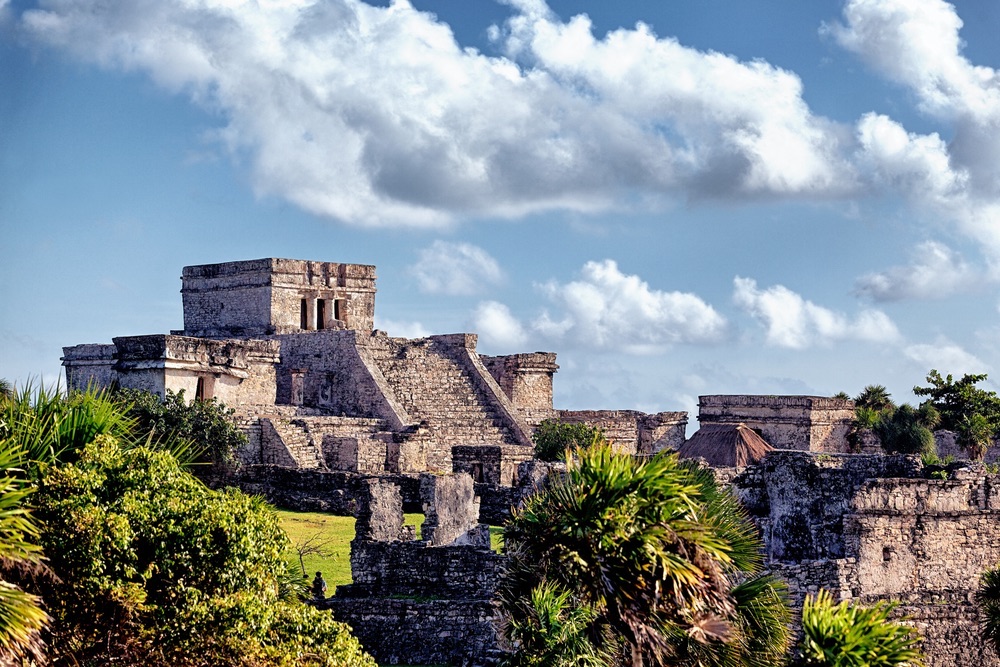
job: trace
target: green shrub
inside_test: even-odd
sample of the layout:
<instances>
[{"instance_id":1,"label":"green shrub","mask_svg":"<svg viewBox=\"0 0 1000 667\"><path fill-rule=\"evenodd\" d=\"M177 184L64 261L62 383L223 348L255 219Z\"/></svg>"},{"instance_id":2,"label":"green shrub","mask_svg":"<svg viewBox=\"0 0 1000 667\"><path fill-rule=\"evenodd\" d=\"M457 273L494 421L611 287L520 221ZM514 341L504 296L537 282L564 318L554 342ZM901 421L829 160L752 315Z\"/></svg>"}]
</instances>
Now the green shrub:
<instances>
[{"instance_id":1,"label":"green shrub","mask_svg":"<svg viewBox=\"0 0 1000 667\"><path fill-rule=\"evenodd\" d=\"M889 618L895 604L882 602L870 607L849 604L847 600L835 605L829 591L822 590L815 596L807 596L803 608L802 622L803 636L799 647L803 665L811 667L892 667L904 665L914 666L923 664L923 656L918 647L919 636L915 629Z\"/></svg>"},{"instance_id":2,"label":"green shrub","mask_svg":"<svg viewBox=\"0 0 1000 667\"><path fill-rule=\"evenodd\" d=\"M890 453L915 454L927 455L936 454L936 446L933 433L921 424L921 414L910 405L905 404L898 407L888 419L883 419L875 429L885 450Z\"/></svg>"},{"instance_id":3,"label":"green shrub","mask_svg":"<svg viewBox=\"0 0 1000 667\"><path fill-rule=\"evenodd\" d=\"M532 437L535 447L535 454L536 458L546 461L564 460L566 451L572 451L589 446L599 440L603 442L603 434L600 428L592 427L582 423L569 423L560 421L556 419L548 419L541 422Z\"/></svg>"},{"instance_id":4,"label":"green shrub","mask_svg":"<svg viewBox=\"0 0 1000 667\"><path fill-rule=\"evenodd\" d=\"M41 543L63 585L43 586L42 593L53 619L48 643L55 659L79 665L103 665L113 656L133 665L374 665L342 624L334 624L329 616L279 600L279 584L287 567L284 557L288 542L273 511L259 498L249 497L236 490L212 491L183 470L170 454L141 447L123 450L112 437L102 436L83 449L77 463L46 469L34 498L42 528Z\"/></svg>"},{"instance_id":5,"label":"green shrub","mask_svg":"<svg viewBox=\"0 0 1000 667\"><path fill-rule=\"evenodd\" d=\"M161 399L158 395L144 391L121 389L115 394L128 407L127 414L135 420L139 433L151 433L155 439L168 438L175 441L182 440L191 444L201 459L222 468L233 466L236 462L236 452L248 444L247 436L233 423L234 410L215 399L186 401L183 390L175 393L167 389L165 398Z\"/></svg>"}]
</instances>

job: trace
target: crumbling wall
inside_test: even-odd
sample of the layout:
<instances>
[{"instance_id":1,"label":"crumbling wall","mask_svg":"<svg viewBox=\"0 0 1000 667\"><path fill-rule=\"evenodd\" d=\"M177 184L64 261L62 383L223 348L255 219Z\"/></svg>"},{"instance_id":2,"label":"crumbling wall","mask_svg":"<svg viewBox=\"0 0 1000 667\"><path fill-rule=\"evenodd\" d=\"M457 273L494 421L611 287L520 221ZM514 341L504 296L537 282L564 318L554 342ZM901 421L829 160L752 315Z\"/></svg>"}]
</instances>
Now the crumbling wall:
<instances>
[{"instance_id":1,"label":"crumbling wall","mask_svg":"<svg viewBox=\"0 0 1000 667\"><path fill-rule=\"evenodd\" d=\"M665 412L648 414L632 410L558 410L558 419L566 423L583 424L601 429L606 438L610 440L615 448L626 453L648 455L667 449L676 449L683 443L687 424L687 412Z\"/></svg>"},{"instance_id":2,"label":"crumbling wall","mask_svg":"<svg viewBox=\"0 0 1000 667\"><path fill-rule=\"evenodd\" d=\"M863 604L885 599L901 601L897 615L910 617L924 636L923 645L931 667L979 667L1000 665L996 655L986 647L979 632L974 597L980 574L1000 561L1000 484L979 465L957 470L950 480L924 479L919 461L915 456L836 455L775 450L760 464L733 478L732 487L762 528L768 568L788 582L794 606L799 609L806 594L828 588L837 599L852 599Z\"/></svg>"},{"instance_id":3,"label":"crumbling wall","mask_svg":"<svg viewBox=\"0 0 1000 667\"><path fill-rule=\"evenodd\" d=\"M338 587L335 597L325 603L337 619L349 624L364 647L382 664L494 664L501 655L497 633L498 610L493 599L499 583L504 557L489 550L488 531L483 542L461 545L453 542L468 537L477 520L478 506L472 494L472 480L467 474L421 476L421 493L426 516L420 541L410 539L411 533L402 527L401 497L383 481L369 480L364 483L355 537L351 547L352 584Z\"/></svg>"}]
</instances>

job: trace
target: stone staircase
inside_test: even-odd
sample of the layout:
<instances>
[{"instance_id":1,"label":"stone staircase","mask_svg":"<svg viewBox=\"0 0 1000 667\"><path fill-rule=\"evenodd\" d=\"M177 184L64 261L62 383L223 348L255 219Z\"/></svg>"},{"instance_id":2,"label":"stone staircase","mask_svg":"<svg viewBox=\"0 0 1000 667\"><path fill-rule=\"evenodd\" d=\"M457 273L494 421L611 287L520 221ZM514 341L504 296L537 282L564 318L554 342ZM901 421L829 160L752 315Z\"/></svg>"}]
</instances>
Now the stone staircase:
<instances>
[{"instance_id":1,"label":"stone staircase","mask_svg":"<svg viewBox=\"0 0 1000 667\"><path fill-rule=\"evenodd\" d=\"M327 469L326 454L323 450L323 441L325 436L357 438L359 440L370 440L385 432L387 426L383 420L324 416L299 416L290 418L266 417L260 418L261 437L268 442L263 451L269 452L264 463L268 463L304 469Z\"/></svg>"},{"instance_id":2,"label":"stone staircase","mask_svg":"<svg viewBox=\"0 0 1000 667\"><path fill-rule=\"evenodd\" d=\"M439 446L487 444L518 444L518 440L504 420L502 413L489 399L476 389L476 383L469 372L451 355L449 345L438 340L428 339L399 343L392 338L388 347L374 358L396 398L415 421L421 422L422 438Z\"/></svg>"}]
</instances>

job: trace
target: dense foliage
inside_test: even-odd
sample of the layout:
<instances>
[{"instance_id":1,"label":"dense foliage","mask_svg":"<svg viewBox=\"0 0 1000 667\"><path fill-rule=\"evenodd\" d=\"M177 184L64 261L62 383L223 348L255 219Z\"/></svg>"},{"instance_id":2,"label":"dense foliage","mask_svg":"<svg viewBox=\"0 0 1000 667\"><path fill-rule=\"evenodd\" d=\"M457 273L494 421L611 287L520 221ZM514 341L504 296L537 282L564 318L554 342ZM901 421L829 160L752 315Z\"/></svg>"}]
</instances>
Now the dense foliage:
<instances>
[{"instance_id":1,"label":"dense foliage","mask_svg":"<svg viewBox=\"0 0 1000 667\"><path fill-rule=\"evenodd\" d=\"M716 487L710 474L680 462L675 454L660 454L646 461L615 452L604 442L577 451L568 461L566 474L551 480L547 487L515 512L503 535L510 559L502 596L507 619L506 635L515 648L512 665L536 665L543 655L553 664L618 665L632 664L675 665L773 665L781 659L788 645L788 614L783 583L761 573L761 546L755 530L736 500Z\"/></svg>"},{"instance_id":2,"label":"dense foliage","mask_svg":"<svg viewBox=\"0 0 1000 667\"><path fill-rule=\"evenodd\" d=\"M124 451L111 436L101 436L84 448L76 464L50 467L41 479L34 503L43 528L41 543L56 574L67 584L41 588L53 618L50 645L56 656L80 664L100 664L108 655L127 656L136 664L276 664L302 652L296 664L335 665L371 665L356 645L340 636L349 633L344 626L331 625L329 615L303 607L299 602L282 602L278 597L287 541L274 514L263 501L232 489L213 492L183 470L170 454L139 447Z\"/></svg>"},{"instance_id":3,"label":"dense foliage","mask_svg":"<svg viewBox=\"0 0 1000 667\"><path fill-rule=\"evenodd\" d=\"M958 432L959 442L974 459L982 459L994 436L1000 435L1000 399L995 392L982 389L975 385L987 379L987 374L966 374L957 381L950 374L943 378L937 370L931 370L926 379L929 387L914 386L913 392L917 395L930 397L925 403L932 405L940 414L941 427Z\"/></svg>"},{"instance_id":4,"label":"dense foliage","mask_svg":"<svg viewBox=\"0 0 1000 667\"><path fill-rule=\"evenodd\" d=\"M932 405L926 404L916 409L907 404L897 406L884 386L880 385L867 385L855 399L855 419L849 440L856 448L859 435L862 430L873 430L878 437L885 451L889 453L918 454L930 457L936 456L936 447L932 429L938 425L940 416Z\"/></svg>"},{"instance_id":5,"label":"dense foliage","mask_svg":"<svg viewBox=\"0 0 1000 667\"><path fill-rule=\"evenodd\" d=\"M0 656L40 650L39 638L47 640L47 657L57 664L88 665L126 664L192 666L375 666L344 625L284 594L295 589L283 558L287 542L273 511L260 499L248 497L235 490L211 491L183 469L172 452L186 453L187 447L170 438L140 438L136 420L127 415L121 397L99 392L63 394L31 388L0 396L0 469L7 473L0 481ZM28 472L22 479L12 475L17 469ZM41 547L48 560L40 565ZM39 610L40 600L50 618Z\"/></svg>"},{"instance_id":6,"label":"dense foliage","mask_svg":"<svg viewBox=\"0 0 1000 667\"><path fill-rule=\"evenodd\" d=\"M546 419L538 426L532 437L535 447L535 457L544 461L553 461L564 460L567 451L572 451L589 446L599 439L604 439L600 428L581 423L571 423L563 422L557 419Z\"/></svg>"},{"instance_id":7,"label":"dense foliage","mask_svg":"<svg viewBox=\"0 0 1000 667\"><path fill-rule=\"evenodd\" d=\"M183 390L175 393L168 389L163 399L153 393L135 390L121 389L116 392L117 396L128 408L127 414L135 420L139 431L152 434L154 439L167 437L172 440L190 443L199 457L218 466L231 466L236 462L235 453L247 444L247 437L233 422L234 411L215 399L186 401Z\"/></svg>"},{"instance_id":8,"label":"dense foliage","mask_svg":"<svg viewBox=\"0 0 1000 667\"><path fill-rule=\"evenodd\" d=\"M923 664L923 656L918 647L919 636L915 629L900 622L889 620L894 604L882 602L870 607L849 604L847 600L835 605L829 592L824 590L813 596L807 596L803 608L802 623L803 635L800 646L802 665L810 667L878 667L917 666Z\"/></svg>"}]
</instances>

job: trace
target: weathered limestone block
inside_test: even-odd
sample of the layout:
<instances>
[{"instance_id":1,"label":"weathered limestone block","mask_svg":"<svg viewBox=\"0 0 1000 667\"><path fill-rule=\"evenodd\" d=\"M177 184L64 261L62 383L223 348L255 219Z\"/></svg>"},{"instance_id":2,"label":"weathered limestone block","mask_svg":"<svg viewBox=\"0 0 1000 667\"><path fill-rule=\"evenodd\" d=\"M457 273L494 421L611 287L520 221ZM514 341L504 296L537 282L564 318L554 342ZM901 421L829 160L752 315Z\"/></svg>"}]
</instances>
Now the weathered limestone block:
<instances>
[{"instance_id":1,"label":"weathered limestone block","mask_svg":"<svg viewBox=\"0 0 1000 667\"><path fill-rule=\"evenodd\" d=\"M391 482L375 479L367 479L362 482L362 492L358 498L357 520L355 527L356 541L392 542L403 538L403 514L402 497L399 487Z\"/></svg>"},{"instance_id":2,"label":"weathered limestone block","mask_svg":"<svg viewBox=\"0 0 1000 667\"><path fill-rule=\"evenodd\" d=\"M421 499L424 505L425 519L422 528L422 538L431 546L452 544L459 538L479 526L479 502L474 493L474 486L471 476L466 473L439 475L425 473L420 475L421 491Z\"/></svg>"}]
</instances>

